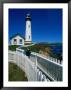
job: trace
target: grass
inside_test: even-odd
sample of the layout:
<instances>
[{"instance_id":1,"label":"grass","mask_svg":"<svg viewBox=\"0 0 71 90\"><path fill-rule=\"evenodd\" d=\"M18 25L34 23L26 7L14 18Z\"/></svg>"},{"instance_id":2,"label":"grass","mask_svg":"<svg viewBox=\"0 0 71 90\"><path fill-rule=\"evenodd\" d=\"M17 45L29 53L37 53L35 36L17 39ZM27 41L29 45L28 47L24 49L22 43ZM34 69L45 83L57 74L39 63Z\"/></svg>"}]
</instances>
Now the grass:
<instances>
[{"instance_id":1,"label":"grass","mask_svg":"<svg viewBox=\"0 0 71 90\"><path fill-rule=\"evenodd\" d=\"M16 48L20 47L17 45L11 45L7 48L9 48L9 50L14 51L16 51Z\"/></svg>"},{"instance_id":2,"label":"grass","mask_svg":"<svg viewBox=\"0 0 71 90\"><path fill-rule=\"evenodd\" d=\"M9 81L28 81L27 76L26 78L25 72L20 69L17 65L13 63L9 63Z\"/></svg>"}]
</instances>

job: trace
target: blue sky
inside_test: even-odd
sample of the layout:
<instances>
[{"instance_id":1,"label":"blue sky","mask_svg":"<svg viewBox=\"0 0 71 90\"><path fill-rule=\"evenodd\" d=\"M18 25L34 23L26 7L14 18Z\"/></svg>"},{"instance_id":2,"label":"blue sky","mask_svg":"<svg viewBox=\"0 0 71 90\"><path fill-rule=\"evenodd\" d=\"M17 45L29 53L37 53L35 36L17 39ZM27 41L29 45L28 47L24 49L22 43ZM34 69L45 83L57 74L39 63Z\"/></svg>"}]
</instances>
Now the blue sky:
<instances>
[{"instance_id":1,"label":"blue sky","mask_svg":"<svg viewBox=\"0 0 71 90\"><path fill-rule=\"evenodd\" d=\"M62 9L9 9L9 40L10 38L10 37L18 33L20 33L24 38L25 34L25 32L26 26L25 28L26 24L25 19L27 13L30 13L31 15L32 22L31 20L32 28L32 41L35 42L62 42Z\"/></svg>"}]
</instances>

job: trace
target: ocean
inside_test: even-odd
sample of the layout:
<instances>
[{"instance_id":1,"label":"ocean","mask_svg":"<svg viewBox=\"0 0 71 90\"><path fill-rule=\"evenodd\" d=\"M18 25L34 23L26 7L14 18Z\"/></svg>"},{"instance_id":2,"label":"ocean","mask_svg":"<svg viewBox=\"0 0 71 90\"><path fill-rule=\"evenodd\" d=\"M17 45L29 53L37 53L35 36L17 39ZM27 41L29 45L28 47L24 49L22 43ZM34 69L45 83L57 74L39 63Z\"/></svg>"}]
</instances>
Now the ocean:
<instances>
[{"instance_id":1,"label":"ocean","mask_svg":"<svg viewBox=\"0 0 71 90\"><path fill-rule=\"evenodd\" d=\"M55 55L58 59L62 59L62 54L63 50L62 49L62 45L50 45L50 47L52 51L53 55Z\"/></svg>"}]
</instances>

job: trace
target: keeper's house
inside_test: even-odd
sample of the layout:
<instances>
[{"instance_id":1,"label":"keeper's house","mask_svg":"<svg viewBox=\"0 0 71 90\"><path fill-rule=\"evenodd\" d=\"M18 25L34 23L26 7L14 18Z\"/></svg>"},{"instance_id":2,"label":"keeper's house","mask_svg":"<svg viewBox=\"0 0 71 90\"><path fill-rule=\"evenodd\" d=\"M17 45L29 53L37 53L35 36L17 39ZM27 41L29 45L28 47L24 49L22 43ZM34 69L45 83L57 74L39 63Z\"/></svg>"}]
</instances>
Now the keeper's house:
<instances>
[{"instance_id":1,"label":"keeper's house","mask_svg":"<svg viewBox=\"0 0 71 90\"><path fill-rule=\"evenodd\" d=\"M15 35L10 38L10 45L22 45L23 46L25 42L25 38L18 34Z\"/></svg>"}]
</instances>

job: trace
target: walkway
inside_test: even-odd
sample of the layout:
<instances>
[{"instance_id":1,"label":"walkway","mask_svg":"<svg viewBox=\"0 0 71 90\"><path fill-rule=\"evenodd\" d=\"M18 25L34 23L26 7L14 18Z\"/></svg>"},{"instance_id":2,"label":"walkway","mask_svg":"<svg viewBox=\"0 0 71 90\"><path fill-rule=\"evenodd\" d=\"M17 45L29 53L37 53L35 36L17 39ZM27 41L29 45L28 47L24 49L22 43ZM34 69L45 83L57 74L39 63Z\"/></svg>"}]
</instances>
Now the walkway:
<instances>
[{"instance_id":1,"label":"walkway","mask_svg":"<svg viewBox=\"0 0 71 90\"><path fill-rule=\"evenodd\" d=\"M62 70L63 66L58 62L55 62L57 61L50 59L49 61L49 58L45 58L42 56L36 53L32 52L31 55L30 60L26 55L25 57L24 50L18 49L17 48L16 52L9 51L9 62L13 62L17 64L23 71L25 71L26 74L28 78L28 81L62 81Z\"/></svg>"}]
</instances>

